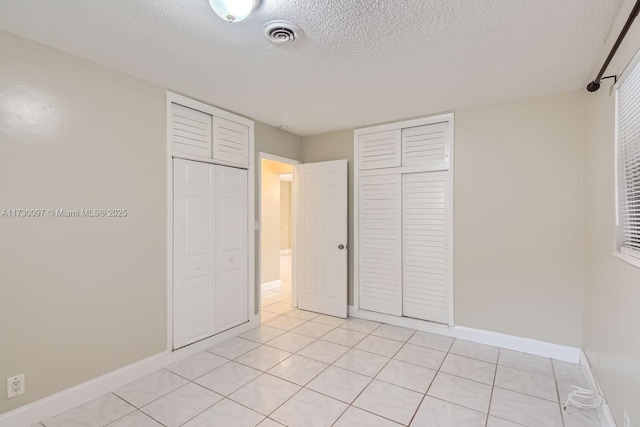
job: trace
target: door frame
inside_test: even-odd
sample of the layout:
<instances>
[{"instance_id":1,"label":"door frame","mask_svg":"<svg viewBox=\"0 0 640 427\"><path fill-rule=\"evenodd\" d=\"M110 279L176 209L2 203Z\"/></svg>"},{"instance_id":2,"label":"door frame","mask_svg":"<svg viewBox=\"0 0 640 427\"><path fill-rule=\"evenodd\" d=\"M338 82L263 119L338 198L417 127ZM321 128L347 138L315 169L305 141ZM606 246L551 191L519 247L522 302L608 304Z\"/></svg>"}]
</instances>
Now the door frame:
<instances>
[{"instance_id":1,"label":"door frame","mask_svg":"<svg viewBox=\"0 0 640 427\"><path fill-rule=\"evenodd\" d=\"M261 247L262 225L262 159L274 161L291 165L293 170L292 175L291 202L291 239L292 271L291 288L292 292L291 305L297 308L297 267L296 263L297 251L297 229L296 225L297 217L297 200L298 196L297 177L297 166L304 163L298 160L276 155L261 151L258 154L258 161L256 166L256 170L258 183L256 188L257 198L257 210L258 212L256 224L258 227L258 237L256 246L257 250L257 256L256 287L259 287L259 292L256 292L256 298L258 301L258 316L262 311L261 300L262 296L261 281L262 259Z\"/></svg>"}]
</instances>

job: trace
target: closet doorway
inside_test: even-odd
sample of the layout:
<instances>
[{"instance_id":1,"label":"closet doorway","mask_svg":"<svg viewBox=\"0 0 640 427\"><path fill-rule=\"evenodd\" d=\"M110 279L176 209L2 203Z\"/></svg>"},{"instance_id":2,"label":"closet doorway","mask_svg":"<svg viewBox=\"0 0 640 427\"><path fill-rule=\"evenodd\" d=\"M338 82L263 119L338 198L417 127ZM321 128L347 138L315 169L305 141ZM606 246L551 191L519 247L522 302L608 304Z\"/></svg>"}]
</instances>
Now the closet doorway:
<instances>
[{"instance_id":1,"label":"closet doorway","mask_svg":"<svg viewBox=\"0 0 640 427\"><path fill-rule=\"evenodd\" d=\"M293 177L294 169L300 162L295 160L272 155L265 153L259 153L260 181L260 265L259 278L262 309L268 306L268 311L261 310L263 319L270 316L275 317L276 312L292 305L292 295L296 291L293 285L294 231L294 206Z\"/></svg>"}]
</instances>

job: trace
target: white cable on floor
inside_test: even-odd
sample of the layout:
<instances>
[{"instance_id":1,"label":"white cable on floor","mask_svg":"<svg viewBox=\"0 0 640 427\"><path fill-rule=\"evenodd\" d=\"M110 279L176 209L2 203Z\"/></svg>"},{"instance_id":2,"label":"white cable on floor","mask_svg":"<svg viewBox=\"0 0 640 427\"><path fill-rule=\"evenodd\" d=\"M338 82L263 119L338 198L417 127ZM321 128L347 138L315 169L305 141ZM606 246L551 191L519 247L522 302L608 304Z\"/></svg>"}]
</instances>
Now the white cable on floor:
<instances>
[{"instance_id":1,"label":"white cable on floor","mask_svg":"<svg viewBox=\"0 0 640 427\"><path fill-rule=\"evenodd\" d=\"M594 391L575 386L572 386L575 390L569 393L567 400L563 407L564 410L566 411L568 405L571 404L578 408L585 409L593 409L597 408L605 401L602 395Z\"/></svg>"}]
</instances>

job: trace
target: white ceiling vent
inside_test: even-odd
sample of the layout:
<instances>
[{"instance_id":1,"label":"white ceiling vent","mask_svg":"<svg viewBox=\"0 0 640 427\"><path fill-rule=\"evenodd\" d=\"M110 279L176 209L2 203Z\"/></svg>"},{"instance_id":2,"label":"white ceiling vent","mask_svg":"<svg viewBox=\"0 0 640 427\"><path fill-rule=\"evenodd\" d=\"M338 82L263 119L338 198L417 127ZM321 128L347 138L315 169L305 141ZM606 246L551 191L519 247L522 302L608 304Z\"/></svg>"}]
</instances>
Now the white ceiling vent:
<instances>
[{"instance_id":1,"label":"white ceiling vent","mask_svg":"<svg viewBox=\"0 0 640 427\"><path fill-rule=\"evenodd\" d=\"M283 44L293 42L301 35L301 29L293 23L282 20L276 20L266 23L264 26L264 33L268 40L276 44Z\"/></svg>"}]
</instances>

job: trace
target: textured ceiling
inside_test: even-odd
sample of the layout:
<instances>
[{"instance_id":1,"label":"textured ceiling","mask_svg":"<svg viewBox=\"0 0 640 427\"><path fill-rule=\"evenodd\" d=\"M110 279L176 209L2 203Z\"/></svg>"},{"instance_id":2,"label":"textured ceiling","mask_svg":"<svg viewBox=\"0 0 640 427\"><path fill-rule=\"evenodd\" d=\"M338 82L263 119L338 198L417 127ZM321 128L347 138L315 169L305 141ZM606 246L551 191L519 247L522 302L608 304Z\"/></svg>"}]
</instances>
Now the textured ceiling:
<instances>
[{"instance_id":1,"label":"textured ceiling","mask_svg":"<svg viewBox=\"0 0 640 427\"><path fill-rule=\"evenodd\" d=\"M431 114L445 110L582 88L588 79L623 0L265 0L246 21L230 25L217 17L204 0L0 0L0 28L83 57L246 116L305 135ZM275 46L262 35L262 24L274 19L288 19L302 28L305 36L291 45Z\"/></svg>"}]
</instances>

